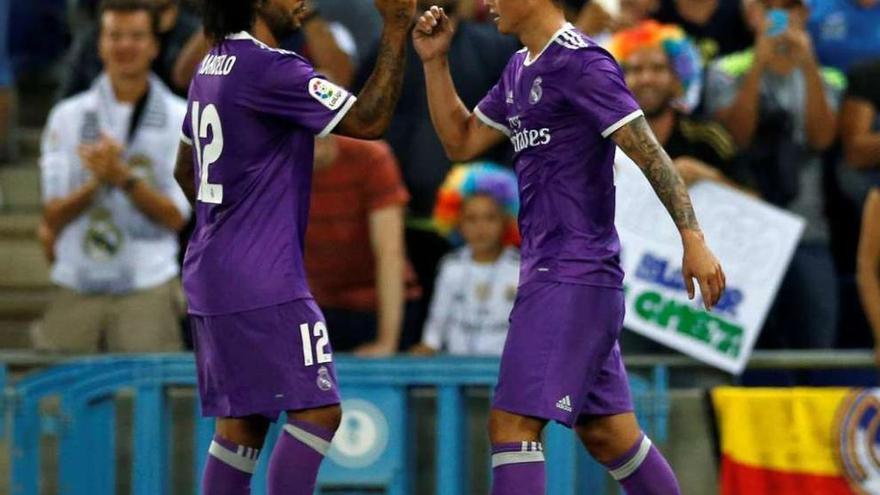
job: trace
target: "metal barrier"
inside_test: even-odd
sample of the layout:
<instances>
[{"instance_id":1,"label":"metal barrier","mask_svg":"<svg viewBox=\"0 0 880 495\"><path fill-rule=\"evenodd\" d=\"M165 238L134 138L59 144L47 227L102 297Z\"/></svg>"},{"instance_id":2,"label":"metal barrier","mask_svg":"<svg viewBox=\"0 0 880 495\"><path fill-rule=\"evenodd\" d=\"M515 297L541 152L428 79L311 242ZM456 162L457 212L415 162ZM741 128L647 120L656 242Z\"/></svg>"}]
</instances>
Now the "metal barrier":
<instances>
[{"instance_id":1,"label":"metal barrier","mask_svg":"<svg viewBox=\"0 0 880 495\"><path fill-rule=\"evenodd\" d=\"M57 437L59 449L58 489L62 495L109 494L116 492L116 395L123 391L134 392L132 490L135 495L169 493L169 445L173 428L167 392L168 387L195 387L195 365L191 355L152 355L74 359L28 375L6 389L6 408L11 410L12 495L38 495L42 438ZM344 418L319 476L320 490L380 490L389 495L413 494L414 446L408 403L412 387L430 387L436 390L436 495L460 495L466 493L467 467L475 463L467 461L469 448L465 433L465 390L469 387L491 387L495 383L499 360L488 358L418 358L404 357L382 360L365 360L338 355L336 363L342 389ZM553 424L546 431L548 494L600 493L607 478L603 470L589 460L569 430ZM631 385L642 427L657 441L665 441L668 408L666 367L655 364L648 380L632 374ZM195 420L194 448L197 460L193 466L195 480L199 480L213 428L212 420L199 417ZM255 477L254 495L263 495L267 455L263 455ZM279 432L276 424L267 440L264 451L269 453ZM46 400L58 400L57 414L45 412ZM0 386L4 385L5 369L0 365Z\"/></svg>"}]
</instances>

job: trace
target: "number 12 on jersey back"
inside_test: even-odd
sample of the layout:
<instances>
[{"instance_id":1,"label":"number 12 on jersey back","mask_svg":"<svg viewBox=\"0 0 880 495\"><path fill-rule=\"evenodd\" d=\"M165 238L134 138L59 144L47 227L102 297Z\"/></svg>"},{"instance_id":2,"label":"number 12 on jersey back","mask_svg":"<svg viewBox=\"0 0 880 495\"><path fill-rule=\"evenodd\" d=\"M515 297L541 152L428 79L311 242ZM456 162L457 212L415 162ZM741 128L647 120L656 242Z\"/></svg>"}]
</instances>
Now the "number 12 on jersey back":
<instances>
[{"instance_id":1,"label":"number 12 on jersey back","mask_svg":"<svg viewBox=\"0 0 880 495\"><path fill-rule=\"evenodd\" d=\"M219 184L213 184L209 182L209 167L219 159L222 153L224 144L222 126L216 106L209 103L200 114L200 102L193 100L191 113L194 144L200 179L197 195L197 200L205 203L216 204L221 204L223 200L223 186ZM201 140L208 138L209 127L212 132L212 140L202 148Z\"/></svg>"}]
</instances>

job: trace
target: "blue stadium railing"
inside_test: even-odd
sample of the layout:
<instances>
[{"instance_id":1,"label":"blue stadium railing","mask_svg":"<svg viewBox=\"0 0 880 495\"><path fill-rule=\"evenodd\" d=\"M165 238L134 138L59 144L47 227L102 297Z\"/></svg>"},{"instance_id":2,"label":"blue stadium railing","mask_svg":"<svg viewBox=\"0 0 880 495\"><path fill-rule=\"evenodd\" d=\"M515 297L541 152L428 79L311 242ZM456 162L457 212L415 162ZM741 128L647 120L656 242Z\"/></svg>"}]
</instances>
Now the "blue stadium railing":
<instances>
[{"instance_id":1,"label":"blue stadium railing","mask_svg":"<svg viewBox=\"0 0 880 495\"><path fill-rule=\"evenodd\" d=\"M191 355L98 356L67 361L25 376L12 385L6 386L6 369L0 365L0 385L6 392L0 410L10 414L11 495L36 495L40 494L41 439L56 437L59 455L57 482L61 495L109 494L116 493L116 395L127 390L133 397L131 488L134 495L170 494L170 457L173 428L168 388L195 386L195 365ZM495 383L499 360L491 358L419 358L403 357L379 360L365 360L336 355L345 415L318 480L322 491L353 493L367 489L393 495L414 494L415 453L409 406L412 387L436 389L435 494L460 495L467 493L468 465L489 465L469 458L469 442L465 432L466 418L465 389L473 387L491 387ZM585 455L569 430L554 424L546 431L548 494L603 493L607 475ZM632 374L631 385L642 427L657 441L665 441L668 409L667 371L664 365L653 366L646 378ZM212 433L212 422L195 412L193 475L198 481ZM267 454L262 457L255 479L254 495L263 495ZM277 434L277 425L270 434L264 451L269 453ZM58 400L57 412L44 407L47 398Z\"/></svg>"}]
</instances>

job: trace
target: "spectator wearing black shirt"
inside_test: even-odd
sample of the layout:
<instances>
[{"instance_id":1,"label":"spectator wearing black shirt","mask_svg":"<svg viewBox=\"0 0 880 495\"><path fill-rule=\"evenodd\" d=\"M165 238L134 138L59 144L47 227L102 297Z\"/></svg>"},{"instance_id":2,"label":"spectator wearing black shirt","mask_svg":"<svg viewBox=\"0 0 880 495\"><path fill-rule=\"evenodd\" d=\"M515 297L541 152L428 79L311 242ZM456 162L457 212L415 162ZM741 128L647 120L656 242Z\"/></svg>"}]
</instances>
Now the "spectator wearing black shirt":
<instances>
[{"instance_id":1,"label":"spectator wearing black shirt","mask_svg":"<svg viewBox=\"0 0 880 495\"><path fill-rule=\"evenodd\" d=\"M181 10L177 0L149 0L154 4L154 8L159 12L160 53L153 63L152 70L167 86L180 96L186 96L188 86L176 84L173 75L175 64L182 49L200 26L198 19L186 12ZM97 48L99 34L97 23L84 32L76 39L67 56L61 86L59 90L59 98L66 98L86 90L90 87L103 68Z\"/></svg>"},{"instance_id":2,"label":"spectator wearing black shirt","mask_svg":"<svg viewBox=\"0 0 880 495\"><path fill-rule=\"evenodd\" d=\"M609 48L624 69L626 81L644 112L653 131L676 165L687 185L702 180L711 180L732 183L731 177L742 183L746 179L735 168L736 147L730 135L720 124L690 116L684 109L683 96L691 89L700 87L702 68L696 48L678 26L660 24L654 21L644 21L634 27L617 33L611 40Z\"/></svg>"},{"instance_id":3,"label":"spectator wearing black shirt","mask_svg":"<svg viewBox=\"0 0 880 495\"><path fill-rule=\"evenodd\" d=\"M659 9L651 16L659 22L679 25L696 41L704 60L708 61L720 56L740 51L750 47L753 41L753 37L745 18L740 0L661 0Z\"/></svg>"},{"instance_id":4,"label":"spectator wearing black shirt","mask_svg":"<svg viewBox=\"0 0 880 495\"><path fill-rule=\"evenodd\" d=\"M431 219L437 191L452 165L447 158L430 119L422 64L411 45L408 50L402 94L393 119L385 138L392 147L401 166L404 181L411 195L407 219L406 248L424 290L423 301L430 301L438 262L449 249L447 241L436 233ZM455 31L449 56L454 82L465 105L472 109L497 82L509 59L519 46L515 39L500 35L494 26L470 21L459 16L459 0L420 0L419 12L433 5L443 7L453 24ZM500 146L484 158L500 163L510 163L505 146ZM361 67L371 68L376 58L375 46L366 58ZM370 74L361 72L357 79L356 87L361 86Z\"/></svg>"},{"instance_id":5,"label":"spectator wearing black shirt","mask_svg":"<svg viewBox=\"0 0 880 495\"><path fill-rule=\"evenodd\" d=\"M610 40L609 49L623 68L626 82L644 113L653 132L671 158L688 186L703 180L708 180L730 184L741 177L735 169L737 149L727 131L717 123L692 116L684 110L683 97L690 90L699 90L702 74L701 58L693 42L684 36L680 26L664 25L649 19L615 34ZM632 332L626 332L622 337L622 345L626 351L644 353L662 353L663 346Z\"/></svg>"}]
</instances>

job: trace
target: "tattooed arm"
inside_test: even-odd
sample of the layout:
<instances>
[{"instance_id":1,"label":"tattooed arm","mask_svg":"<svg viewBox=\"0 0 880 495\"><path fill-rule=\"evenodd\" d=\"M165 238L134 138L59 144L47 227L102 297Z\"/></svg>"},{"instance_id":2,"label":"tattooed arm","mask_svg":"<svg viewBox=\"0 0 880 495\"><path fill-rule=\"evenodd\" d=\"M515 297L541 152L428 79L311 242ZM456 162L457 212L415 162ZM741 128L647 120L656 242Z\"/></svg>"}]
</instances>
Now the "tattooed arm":
<instances>
[{"instance_id":1,"label":"tattooed arm","mask_svg":"<svg viewBox=\"0 0 880 495\"><path fill-rule=\"evenodd\" d=\"M447 55L454 31L453 23L440 8L433 7L420 17L413 34L415 48L423 62L430 113L432 121L449 159L456 162L468 161L484 153L506 137L503 133L486 125L466 108L456 91L449 67Z\"/></svg>"},{"instance_id":2,"label":"tattooed arm","mask_svg":"<svg viewBox=\"0 0 880 495\"><path fill-rule=\"evenodd\" d=\"M694 298L694 289L693 278L697 278L706 308L709 309L717 303L722 294L726 283L724 273L718 261L706 245L701 231L686 187L674 164L657 140L644 117L639 117L615 132L611 137L615 142L641 169L651 184L657 195L666 208L680 232L684 248L682 271L690 298Z\"/></svg>"},{"instance_id":3,"label":"tattooed arm","mask_svg":"<svg viewBox=\"0 0 880 495\"><path fill-rule=\"evenodd\" d=\"M644 117L639 117L623 127L613 134L612 138L623 151L640 167L669 213L680 231L687 229L699 232L699 227L685 183L678 173L672 161L657 140Z\"/></svg>"},{"instance_id":4,"label":"tattooed arm","mask_svg":"<svg viewBox=\"0 0 880 495\"><path fill-rule=\"evenodd\" d=\"M378 139L384 134L390 123L401 93L408 33L415 11L415 0L376 0L376 5L384 19L384 26L376 65L371 75L365 84L356 102L337 127L335 133L351 137L366 139Z\"/></svg>"}]
</instances>

